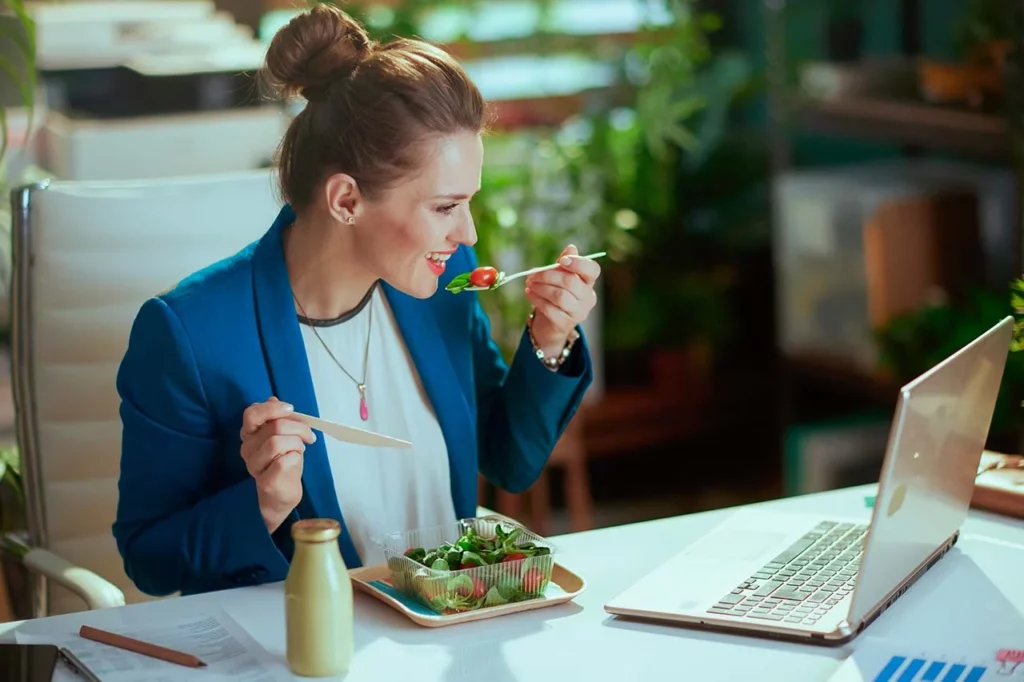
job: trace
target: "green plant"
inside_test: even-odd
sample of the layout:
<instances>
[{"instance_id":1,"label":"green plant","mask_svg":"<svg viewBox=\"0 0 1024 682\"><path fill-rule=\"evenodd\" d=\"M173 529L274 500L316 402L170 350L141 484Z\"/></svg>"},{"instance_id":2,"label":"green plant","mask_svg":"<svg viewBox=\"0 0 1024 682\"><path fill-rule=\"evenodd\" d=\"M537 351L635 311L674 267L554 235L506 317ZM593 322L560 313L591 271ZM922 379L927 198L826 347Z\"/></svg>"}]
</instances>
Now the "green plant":
<instances>
[{"instance_id":1,"label":"green plant","mask_svg":"<svg viewBox=\"0 0 1024 682\"><path fill-rule=\"evenodd\" d=\"M0 15L6 21L0 21L0 40L14 46L15 59L6 54L0 54L0 71L3 75L0 83L14 87L18 94L21 105L29 109L29 121L34 107L36 80L35 60L36 54L35 25L33 20L26 10L22 0L0 0L0 7L3 11ZM9 137L6 109L0 106L0 161L6 157Z\"/></svg>"},{"instance_id":2,"label":"green plant","mask_svg":"<svg viewBox=\"0 0 1024 682\"><path fill-rule=\"evenodd\" d=\"M955 28L956 41L961 50L968 54L975 47L989 43L1014 39L1013 24L1013 13L1018 10L1014 8L1015 2L1003 0L969 0L965 10Z\"/></svg>"},{"instance_id":3,"label":"green plant","mask_svg":"<svg viewBox=\"0 0 1024 682\"><path fill-rule=\"evenodd\" d=\"M12 445L0 448L0 531L22 530L25 526L24 511L25 503L20 459L17 447Z\"/></svg>"},{"instance_id":4,"label":"green plant","mask_svg":"<svg viewBox=\"0 0 1024 682\"><path fill-rule=\"evenodd\" d=\"M881 368L888 370L896 381L906 382L922 374L967 344L1008 314L1007 297L987 289L977 288L970 291L964 301L955 304L948 302L925 305L910 313L896 317L876 332ZM991 429L992 434L1002 435L1024 427L1024 414L1020 409L1024 393L1024 353L1010 353L996 406ZM1011 306L1016 309L1024 300L1018 298L1024 285L1017 283ZM1011 351L1021 348L1019 331Z\"/></svg>"},{"instance_id":5,"label":"green plant","mask_svg":"<svg viewBox=\"0 0 1024 682\"><path fill-rule=\"evenodd\" d=\"M611 165L630 169L627 181L613 185L615 200L636 213L633 237L642 246L629 258L631 291L611 301L605 320L606 347L612 350L628 350L655 345L677 347L704 340L713 346L726 340L732 331L729 297L734 278L726 263L738 252L763 242L768 223L763 218L763 201L758 190L767 174L767 155L764 147L728 131L729 115L755 84L749 61L741 54L724 52L709 60L677 96L684 101L700 101L703 105L689 114L690 138L668 150L647 143L641 138ZM633 122L635 138L649 123L638 116Z\"/></svg>"},{"instance_id":6,"label":"green plant","mask_svg":"<svg viewBox=\"0 0 1024 682\"><path fill-rule=\"evenodd\" d=\"M28 110L30 126L33 119L36 82L36 46L35 25L22 0L0 0L0 40L14 48L0 53L0 88L7 90L13 88L18 96L19 104ZM25 528L24 509L24 499L19 450L14 444L0 449L0 531L19 530ZM7 108L0 105L0 163L3 169L0 179L0 189L6 197L12 184L6 169L9 143ZM4 250L9 252L11 213L5 201L0 217L5 227L0 233L9 241ZM5 344L9 343L9 329L3 329L2 340Z\"/></svg>"}]
</instances>

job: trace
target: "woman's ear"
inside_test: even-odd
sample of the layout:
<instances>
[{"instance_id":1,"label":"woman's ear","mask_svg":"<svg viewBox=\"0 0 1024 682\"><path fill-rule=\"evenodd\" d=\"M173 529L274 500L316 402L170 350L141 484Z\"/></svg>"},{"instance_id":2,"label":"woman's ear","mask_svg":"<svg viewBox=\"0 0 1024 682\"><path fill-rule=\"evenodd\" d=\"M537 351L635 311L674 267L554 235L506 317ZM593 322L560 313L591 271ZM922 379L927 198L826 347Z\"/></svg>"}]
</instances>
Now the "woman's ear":
<instances>
[{"instance_id":1,"label":"woman's ear","mask_svg":"<svg viewBox=\"0 0 1024 682\"><path fill-rule=\"evenodd\" d=\"M349 174L338 173L328 177L324 186L325 197L328 210L334 219L345 224L353 224L362 210L362 200L357 182Z\"/></svg>"}]
</instances>

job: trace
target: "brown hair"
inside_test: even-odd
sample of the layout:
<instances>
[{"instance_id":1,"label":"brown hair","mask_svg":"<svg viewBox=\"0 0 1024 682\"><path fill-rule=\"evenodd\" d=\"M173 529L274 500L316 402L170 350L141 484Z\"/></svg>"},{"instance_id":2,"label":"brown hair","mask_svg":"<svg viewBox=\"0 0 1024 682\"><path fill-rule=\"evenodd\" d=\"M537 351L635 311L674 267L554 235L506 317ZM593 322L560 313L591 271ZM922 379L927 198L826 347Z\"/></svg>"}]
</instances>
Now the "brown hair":
<instances>
[{"instance_id":1,"label":"brown hair","mask_svg":"<svg viewBox=\"0 0 1024 682\"><path fill-rule=\"evenodd\" d=\"M447 135L467 130L481 131L484 124L484 104L481 94L458 63L442 49L417 40L399 39L383 44L373 42L359 22L335 6L321 3L295 17L275 35L268 49L263 79L285 98L301 94L309 103L292 121L277 152L282 197L297 209L311 204L316 186L331 172L347 172L356 180L363 195L373 199L423 162L419 143L432 134Z\"/></svg>"}]
</instances>

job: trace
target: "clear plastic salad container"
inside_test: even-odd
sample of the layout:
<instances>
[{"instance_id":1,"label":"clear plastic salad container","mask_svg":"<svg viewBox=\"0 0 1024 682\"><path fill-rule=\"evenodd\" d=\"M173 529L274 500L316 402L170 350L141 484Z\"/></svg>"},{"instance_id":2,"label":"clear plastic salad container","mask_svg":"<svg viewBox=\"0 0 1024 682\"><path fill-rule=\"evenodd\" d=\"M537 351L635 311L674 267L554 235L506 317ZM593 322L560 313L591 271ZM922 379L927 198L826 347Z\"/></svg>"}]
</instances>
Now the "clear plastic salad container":
<instances>
[{"instance_id":1,"label":"clear plastic salad container","mask_svg":"<svg viewBox=\"0 0 1024 682\"><path fill-rule=\"evenodd\" d=\"M485 517L465 519L445 526L393 533L380 539L390 572L392 585L437 613L446 614L468 611L541 597L551 579L554 547L541 537L505 519Z\"/></svg>"}]
</instances>

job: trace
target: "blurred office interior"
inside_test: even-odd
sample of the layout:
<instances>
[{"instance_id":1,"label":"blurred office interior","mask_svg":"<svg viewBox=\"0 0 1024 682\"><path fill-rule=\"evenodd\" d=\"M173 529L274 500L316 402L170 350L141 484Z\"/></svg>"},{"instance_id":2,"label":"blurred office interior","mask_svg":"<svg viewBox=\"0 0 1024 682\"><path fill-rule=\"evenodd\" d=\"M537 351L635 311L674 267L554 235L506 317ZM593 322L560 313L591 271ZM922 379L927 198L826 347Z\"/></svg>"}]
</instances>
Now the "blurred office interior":
<instances>
[{"instance_id":1,"label":"blurred office interior","mask_svg":"<svg viewBox=\"0 0 1024 682\"><path fill-rule=\"evenodd\" d=\"M538 484L524 495L509 495L481 484L482 502L552 535L876 481L899 387L1011 312L1011 285L1021 270L1020 173L1024 144L1020 41L1024 3L1009 0L338 0L378 37L417 36L442 45L461 59L494 109L482 189L474 200L479 260L510 270L551 261L568 241L587 251L606 250L599 307L586 325L598 378ZM273 33L306 4L298 0L65 0L9 3L0 32L0 100L5 116L4 191L48 179L90 182L195 178L268 168L286 124L304 103L266 99L254 77ZM41 485L70 512L98 518L91 531L67 531L68 546L112 522L111 472L75 468L75 480L104 476L107 494L82 493L42 465L35 480L23 480L12 383L12 219L18 208L6 199L0 211L0 287L4 382L0 389L0 427L5 441L0 516L4 533L25 528L25 488ZM1011 353L990 438L990 448L1018 453L1024 365ZM528 309L514 286L483 298L499 345L511 351ZM106 358L110 388L123 335L120 329ZM79 379L75 367L51 382L51 391Z\"/></svg>"}]
</instances>

